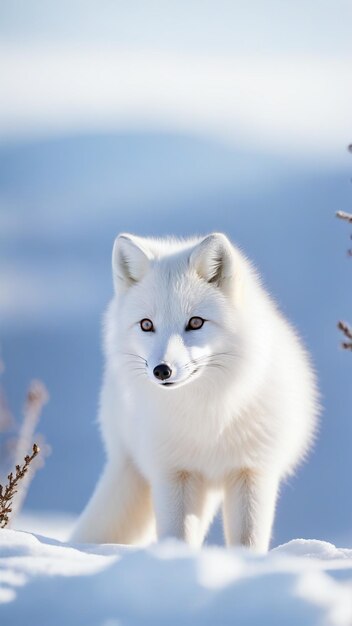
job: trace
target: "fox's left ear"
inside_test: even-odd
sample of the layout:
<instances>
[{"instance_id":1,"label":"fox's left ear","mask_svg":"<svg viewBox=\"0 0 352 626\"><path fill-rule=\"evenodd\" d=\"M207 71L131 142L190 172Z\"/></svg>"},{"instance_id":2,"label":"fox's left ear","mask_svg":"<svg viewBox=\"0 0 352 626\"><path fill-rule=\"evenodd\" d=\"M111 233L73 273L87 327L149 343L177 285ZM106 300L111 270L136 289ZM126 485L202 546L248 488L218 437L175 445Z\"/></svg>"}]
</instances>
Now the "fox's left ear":
<instances>
[{"instance_id":1,"label":"fox's left ear","mask_svg":"<svg viewBox=\"0 0 352 626\"><path fill-rule=\"evenodd\" d=\"M234 250L228 238L223 233L213 233L201 241L193 251L190 258L190 263L196 270L199 276L208 282L217 286L225 292L229 289L235 274L235 267Z\"/></svg>"}]
</instances>

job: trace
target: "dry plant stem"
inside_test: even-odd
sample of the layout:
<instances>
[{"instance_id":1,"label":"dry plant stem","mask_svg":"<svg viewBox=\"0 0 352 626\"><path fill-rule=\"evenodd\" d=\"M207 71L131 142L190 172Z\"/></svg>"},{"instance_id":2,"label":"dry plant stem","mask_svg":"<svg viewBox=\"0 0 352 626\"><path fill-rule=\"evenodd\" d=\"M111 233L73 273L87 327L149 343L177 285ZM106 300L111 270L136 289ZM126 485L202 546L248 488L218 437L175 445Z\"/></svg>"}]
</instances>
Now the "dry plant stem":
<instances>
[{"instance_id":1,"label":"dry plant stem","mask_svg":"<svg viewBox=\"0 0 352 626\"><path fill-rule=\"evenodd\" d=\"M341 330L344 335L348 341L344 341L341 345L343 349L350 350L352 351L352 330L350 326L344 322L340 321L338 323L338 329ZM346 221L349 223L352 223L352 214L342 211L337 211L336 214L337 217ZM352 256L352 248L348 252L349 255ZM349 150L352 151L352 146L349 146Z\"/></svg>"},{"instance_id":2,"label":"dry plant stem","mask_svg":"<svg viewBox=\"0 0 352 626\"><path fill-rule=\"evenodd\" d=\"M33 380L28 389L24 411L24 419L19 434L15 454L15 459L24 458L31 446L43 406L48 400L48 393L44 384L40 381ZM24 481L22 481L16 500L12 508L12 520L18 514L21 509L29 488L31 482L38 467L35 462L31 468Z\"/></svg>"},{"instance_id":3,"label":"dry plant stem","mask_svg":"<svg viewBox=\"0 0 352 626\"><path fill-rule=\"evenodd\" d=\"M41 381L34 380L30 384L27 394L24 410L24 418L18 437L18 441L16 451L16 458L23 458L28 451L34 438L34 433L38 423L43 406L48 400L48 393L44 385Z\"/></svg>"},{"instance_id":4,"label":"dry plant stem","mask_svg":"<svg viewBox=\"0 0 352 626\"><path fill-rule=\"evenodd\" d=\"M33 444L33 451L31 455L26 455L24 459L24 463L22 466L16 465L15 477L12 472L8 476L8 484L4 487L0 484L0 528L5 528L9 522L9 516L12 511L12 501L18 490L17 489L19 481L24 478L28 470L30 464L37 455L40 450L37 444Z\"/></svg>"},{"instance_id":5,"label":"dry plant stem","mask_svg":"<svg viewBox=\"0 0 352 626\"><path fill-rule=\"evenodd\" d=\"M352 329L345 323L339 320L338 325L338 329L342 331L345 336L349 341L346 341L341 344L343 348L348 350L352 350Z\"/></svg>"},{"instance_id":6,"label":"dry plant stem","mask_svg":"<svg viewBox=\"0 0 352 626\"><path fill-rule=\"evenodd\" d=\"M9 433L16 430L16 422L8 406L5 392L3 387L0 383L0 477L5 476L9 468L13 465L12 461L13 457L9 443ZM4 362L0 359L0 377L5 370Z\"/></svg>"}]
</instances>

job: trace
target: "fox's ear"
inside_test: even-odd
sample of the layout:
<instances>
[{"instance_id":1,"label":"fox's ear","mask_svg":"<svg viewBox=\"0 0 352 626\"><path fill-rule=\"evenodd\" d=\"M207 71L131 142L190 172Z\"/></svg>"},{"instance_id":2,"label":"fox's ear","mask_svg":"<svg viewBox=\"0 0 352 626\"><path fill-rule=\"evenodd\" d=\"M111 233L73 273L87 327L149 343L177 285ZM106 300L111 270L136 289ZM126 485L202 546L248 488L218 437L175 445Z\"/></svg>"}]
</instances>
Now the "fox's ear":
<instances>
[{"instance_id":1,"label":"fox's ear","mask_svg":"<svg viewBox=\"0 0 352 626\"><path fill-rule=\"evenodd\" d=\"M225 235L221 233L213 233L201 241L193 251L190 258L190 262L196 270L199 276L208 282L213 284L226 291L235 273L234 252L232 245Z\"/></svg>"},{"instance_id":2,"label":"fox's ear","mask_svg":"<svg viewBox=\"0 0 352 626\"><path fill-rule=\"evenodd\" d=\"M137 237L127 234L120 234L116 239L114 243L112 257L112 266L115 289L117 290L128 287L139 282L145 274L148 268L151 258L148 254L142 247L141 240Z\"/></svg>"}]
</instances>

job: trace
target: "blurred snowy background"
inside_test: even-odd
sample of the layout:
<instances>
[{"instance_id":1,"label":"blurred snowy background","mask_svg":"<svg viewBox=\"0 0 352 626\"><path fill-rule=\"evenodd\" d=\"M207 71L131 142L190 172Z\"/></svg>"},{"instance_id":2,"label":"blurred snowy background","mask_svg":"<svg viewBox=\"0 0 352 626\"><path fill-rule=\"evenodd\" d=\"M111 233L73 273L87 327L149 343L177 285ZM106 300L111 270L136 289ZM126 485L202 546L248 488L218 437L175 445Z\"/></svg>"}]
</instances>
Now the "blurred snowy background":
<instances>
[{"instance_id":1,"label":"blurred snowy background","mask_svg":"<svg viewBox=\"0 0 352 626\"><path fill-rule=\"evenodd\" d=\"M225 231L261 269L265 283L300 332L312 354L321 384L323 411L320 434L313 455L281 493L272 544L276 545L295 537L312 537L350 546L352 539L352 407L351 356L339 349L338 318L351 318L351 264L346 257L349 228L334 218L334 211L352 209L352 158L345 148L352 138L351 36L352 4L347 0L297 0L294 4L277 0L162 2L95 0L0 0L0 348L6 369L2 379L11 407L19 415L26 386L32 377L43 378L52 398L44 410L40 428L52 447L52 454L34 480L26 505L29 511L77 514L88 500L104 461L95 419L102 372L100 317L111 295L110 257L114 236L122 230L147 235L207 233L212 230ZM210 541L222 541L219 528L214 529Z\"/></svg>"}]
</instances>

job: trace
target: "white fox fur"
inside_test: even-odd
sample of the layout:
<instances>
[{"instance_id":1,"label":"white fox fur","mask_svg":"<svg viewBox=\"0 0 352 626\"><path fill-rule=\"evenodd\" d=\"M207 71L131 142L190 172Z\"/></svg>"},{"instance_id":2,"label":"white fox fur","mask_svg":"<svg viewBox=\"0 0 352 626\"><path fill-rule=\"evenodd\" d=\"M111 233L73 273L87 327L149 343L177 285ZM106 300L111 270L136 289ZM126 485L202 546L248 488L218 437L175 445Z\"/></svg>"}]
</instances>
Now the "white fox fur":
<instances>
[{"instance_id":1,"label":"white fox fur","mask_svg":"<svg viewBox=\"0 0 352 626\"><path fill-rule=\"evenodd\" d=\"M78 522L73 539L84 542L142 543L158 538L175 537L196 546L201 545L221 501L227 545L246 545L259 552L268 551L279 485L283 478L291 473L307 452L315 432L317 409L315 377L307 355L295 332L273 303L248 260L220 233L205 237L186 240L144 238L121 234L115 241L113 256L115 295L107 310L105 322L105 351L106 363L99 419L107 456L106 466L94 493ZM156 378L152 371L159 364L167 364L172 372L167 382ZM205 319L202 328L185 330L191 317ZM139 323L144 319L152 321L153 330L145 333Z\"/></svg>"}]
</instances>

